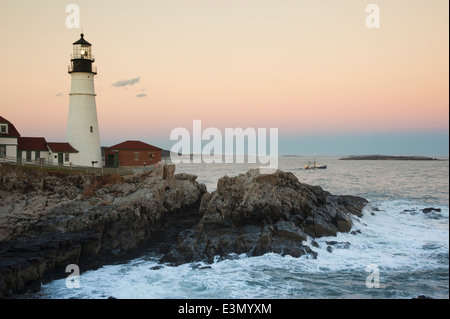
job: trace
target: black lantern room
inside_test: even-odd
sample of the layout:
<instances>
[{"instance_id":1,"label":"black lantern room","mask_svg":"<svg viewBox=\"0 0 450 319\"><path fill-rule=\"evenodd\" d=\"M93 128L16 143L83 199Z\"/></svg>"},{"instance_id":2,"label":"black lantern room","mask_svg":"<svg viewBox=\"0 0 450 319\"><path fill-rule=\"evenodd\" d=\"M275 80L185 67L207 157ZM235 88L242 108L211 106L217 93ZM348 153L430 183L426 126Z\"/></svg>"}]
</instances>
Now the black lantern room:
<instances>
[{"instance_id":1,"label":"black lantern room","mask_svg":"<svg viewBox=\"0 0 450 319\"><path fill-rule=\"evenodd\" d=\"M71 64L69 67L69 73L80 72L86 72L90 73L97 74L96 69L92 65L95 60L92 53L92 46L89 42L84 39L84 35L85 34L81 33L81 38L77 41L73 43L73 53L71 57Z\"/></svg>"}]
</instances>

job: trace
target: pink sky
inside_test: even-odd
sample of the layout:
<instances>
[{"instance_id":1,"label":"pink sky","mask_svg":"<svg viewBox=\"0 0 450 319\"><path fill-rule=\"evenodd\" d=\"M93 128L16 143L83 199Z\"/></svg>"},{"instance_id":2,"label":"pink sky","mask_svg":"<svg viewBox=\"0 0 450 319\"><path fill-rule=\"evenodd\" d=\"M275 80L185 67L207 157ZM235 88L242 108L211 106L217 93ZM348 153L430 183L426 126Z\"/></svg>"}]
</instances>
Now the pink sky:
<instances>
[{"instance_id":1,"label":"pink sky","mask_svg":"<svg viewBox=\"0 0 450 319\"><path fill-rule=\"evenodd\" d=\"M23 136L44 136L49 140L64 141L69 102L70 76L67 72L73 42L79 39L80 29L66 28L66 5L76 3L81 9L81 23L85 37L92 44L98 70L96 81L97 105L102 145L109 145L129 139L138 139L149 142L154 138L169 140L170 131L176 127L191 128L193 119L200 119L205 127L278 127L280 134L325 134L384 132L415 132L448 131L449 101L449 32L448 0L398 0L394 1L330 0L307 1L241 0L96 1L2 0L0 4L0 35L3 45L0 62L0 114L14 123ZM365 7L371 3L380 5L381 29L367 29ZM123 87L114 87L115 82L139 78L139 82Z\"/></svg>"}]
</instances>

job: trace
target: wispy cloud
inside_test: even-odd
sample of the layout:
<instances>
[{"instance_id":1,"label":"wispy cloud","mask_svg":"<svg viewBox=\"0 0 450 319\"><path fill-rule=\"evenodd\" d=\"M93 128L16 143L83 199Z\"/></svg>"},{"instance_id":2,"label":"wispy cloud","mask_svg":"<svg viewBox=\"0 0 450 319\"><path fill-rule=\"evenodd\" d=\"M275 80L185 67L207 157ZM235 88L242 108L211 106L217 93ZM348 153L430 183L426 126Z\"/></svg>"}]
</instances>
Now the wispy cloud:
<instances>
[{"instance_id":1,"label":"wispy cloud","mask_svg":"<svg viewBox=\"0 0 450 319\"><path fill-rule=\"evenodd\" d=\"M137 78L130 79L128 80L124 80L118 81L112 84L112 86L117 87L121 87L130 86L134 85L134 84L139 82L140 78L141 77L137 77Z\"/></svg>"},{"instance_id":2,"label":"wispy cloud","mask_svg":"<svg viewBox=\"0 0 450 319\"><path fill-rule=\"evenodd\" d=\"M59 97L63 96L62 92L58 92L60 93L55 94L55 97Z\"/></svg>"},{"instance_id":3,"label":"wispy cloud","mask_svg":"<svg viewBox=\"0 0 450 319\"><path fill-rule=\"evenodd\" d=\"M136 97L140 98L145 97L148 95L144 93L143 93L141 94L136 95Z\"/></svg>"}]
</instances>

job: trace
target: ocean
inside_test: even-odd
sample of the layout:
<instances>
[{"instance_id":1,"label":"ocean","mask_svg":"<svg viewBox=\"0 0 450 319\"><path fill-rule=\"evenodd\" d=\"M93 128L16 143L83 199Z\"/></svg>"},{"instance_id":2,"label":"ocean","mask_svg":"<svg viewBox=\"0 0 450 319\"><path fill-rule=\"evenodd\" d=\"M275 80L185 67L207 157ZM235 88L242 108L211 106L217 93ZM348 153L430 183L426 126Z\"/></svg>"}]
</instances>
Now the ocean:
<instances>
[{"instance_id":1,"label":"ocean","mask_svg":"<svg viewBox=\"0 0 450 319\"><path fill-rule=\"evenodd\" d=\"M308 239L311 248L318 253L317 260L304 256L296 258L271 253L256 257L237 255L225 260L217 260L212 264L194 263L177 266L158 265L158 256L148 255L120 264L105 266L99 269L82 273L79 278L79 288L67 288L65 279L56 280L43 285L41 291L34 297L47 299L60 298L101 299L112 297L123 299L234 299L260 298L269 299L370 299L408 299L423 295L433 298L449 298L449 159L442 161L377 161L341 160L337 157L316 157L315 161L329 166L324 170L304 170L304 165L314 158L297 156L281 156L279 160L279 168L293 173L301 182L319 186L333 194L340 195L348 194L364 197L370 201L361 218L353 217L354 225L350 233L339 233L337 237L324 237L315 240L319 247L312 247L312 240ZM198 175L198 181L206 184L208 191L214 191L218 179L226 175L235 176L259 165L257 164L236 164L177 164L176 173L184 172ZM331 241L340 243L332 246Z\"/></svg>"}]
</instances>

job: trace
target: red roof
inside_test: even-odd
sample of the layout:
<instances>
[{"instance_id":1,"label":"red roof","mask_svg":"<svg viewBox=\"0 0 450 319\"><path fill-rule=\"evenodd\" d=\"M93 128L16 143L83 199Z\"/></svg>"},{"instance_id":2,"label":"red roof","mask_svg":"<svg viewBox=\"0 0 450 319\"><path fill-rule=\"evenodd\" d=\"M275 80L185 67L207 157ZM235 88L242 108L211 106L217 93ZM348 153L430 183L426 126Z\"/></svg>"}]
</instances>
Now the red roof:
<instances>
[{"instance_id":1,"label":"red roof","mask_svg":"<svg viewBox=\"0 0 450 319\"><path fill-rule=\"evenodd\" d=\"M0 136L3 137L20 137L20 134L12 123L6 119L0 116L0 123L7 124L8 124L8 133L4 134L0 133Z\"/></svg>"},{"instance_id":2,"label":"red roof","mask_svg":"<svg viewBox=\"0 0 450 319\"><path fill-rule=\"evenodd\" d=\"M107 150L162 150L162 149L146 143L139 141L126 141L107 148Z\"/></svg>"},{"instance_id":3,"label":"red roof","mask_svg":"<svg viewBox=\"0 0 450 319\"><path fill-rule=\"evenodd\" d=\"M42 137L19 137L18 140L18 150L21 151L31 150L34 151L48 151L46 139Z\"/></svg>"},{"instance_id":4,"label":"red roof","mask_svg":"<svg viewBox=\"0 0 450 319\"><path fill-rule=\"evenodd\" d=\"M51 142L53 143L47 143L48 146L50 150L54 153L77 153L79 152L68 143L57 143Z\"/></svg>"}]
</instances>

